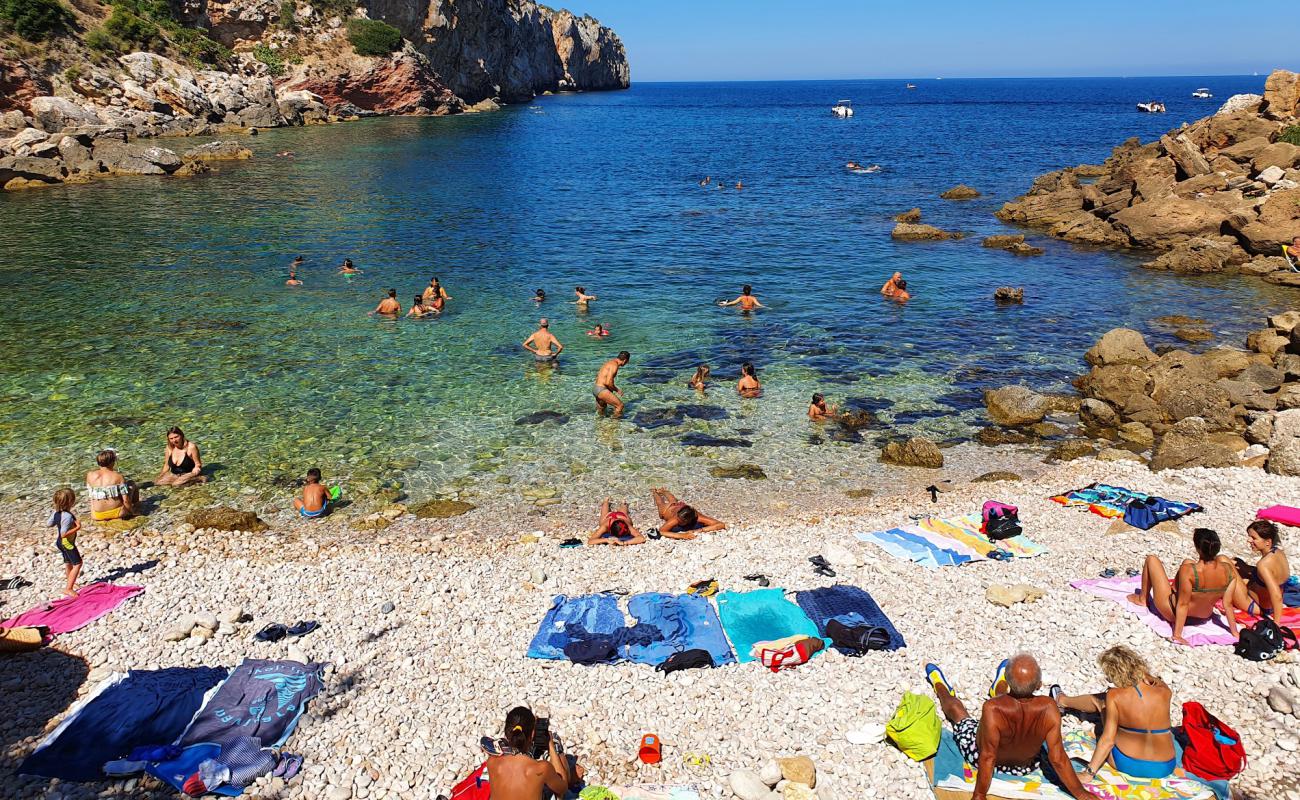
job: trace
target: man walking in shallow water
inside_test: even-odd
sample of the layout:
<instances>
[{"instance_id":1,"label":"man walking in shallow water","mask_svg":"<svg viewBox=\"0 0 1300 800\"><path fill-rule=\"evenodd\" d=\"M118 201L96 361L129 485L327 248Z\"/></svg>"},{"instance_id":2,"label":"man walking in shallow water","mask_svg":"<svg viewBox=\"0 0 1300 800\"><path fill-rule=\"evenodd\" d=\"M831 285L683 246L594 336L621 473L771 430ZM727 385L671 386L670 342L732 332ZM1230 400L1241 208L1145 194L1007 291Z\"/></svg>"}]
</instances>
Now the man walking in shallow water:
<instances>
[{"instance_id":1,"label":"man walking in shallow water","mask_svg":"<svg viewBox=\"0 0 1300 800\"><path fill-rule=\"evenodd\" d=\"M564 346L558 340L549 330L549 322L547 318L541 318L539 322L539 328L522 343L523 348L532 353L539 362L556 362Z\"/></svg>"},{"instance_id":2,"label":"man walking in shallow water","mask_svg":"<svg viewBox=\"0 0 1300 800\"><path fill-rule=\"evenodd\" d=\"M614 409L613 417L620 417L624 409L621 390L616 387L615 380L620 368L628 363L630 359L630 353L622 350L616 357L605 362L600 369L596 377L593 389L593 395L596 401L598 413L602 417L606 415L606 411L609 406Z\"/></svg>"}]
</instances>

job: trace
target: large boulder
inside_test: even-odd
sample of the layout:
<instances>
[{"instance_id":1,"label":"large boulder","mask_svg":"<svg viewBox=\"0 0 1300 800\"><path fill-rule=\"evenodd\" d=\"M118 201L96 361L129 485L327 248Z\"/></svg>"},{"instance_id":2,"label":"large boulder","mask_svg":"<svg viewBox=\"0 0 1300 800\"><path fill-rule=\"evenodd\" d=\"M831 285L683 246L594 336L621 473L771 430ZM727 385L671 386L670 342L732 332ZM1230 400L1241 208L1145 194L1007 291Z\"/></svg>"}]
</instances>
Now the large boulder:
<instances>
[{"instance_id":1,"label":"large boulder","mask_svg":"<svg viewBox=\"0 0 1300 800\"><path fill-rule=\"evenodd\" d=\"M186 150L181 157L185 162L198 161L242 160L251 158L253 154L251 150L235 141L214 141Z\"/></svg>"},{"instance_id":2,"label":"large boulder","mask_svg":"<svg viewBox=\"0 0 1300 800\"><path fill-rule=\"evenodd\" d=\"M1230 96L1222 105L1216 114L1226 114L1244 110L1253 111L1257 110L1263 99L1263 95L1250 93L1243 93Z\"/></svg>"},{"instance_id":3,"label":"large boulder","mask_svg":"<svg viewBox=\"0 0 1300 800\"><path fill-rule=\"evenodd\" d=\"M1028 425L1042 421L1051 410L1051 404L1047 397L1022 386L1007 386L984 392L984 400L990 419L997 425L1016 427Z\"/></svg>"},{"instance_id":4,"label":"large boulder","mask_svg":"<svg viewBox=\"0 0 1300 800\"><path fill-rule=\"evenodd\" d=\"M1295 235L1300 234L1300 188L1273 191L1260 207L1258 217L1244 223L1232 218L1229 223L1236 231L1244 246L1251 253L1266 255L1277 254L1283 244L1288 244Z\"/></svg>"},{"instance_id":5,"label":"large boulder","mask_svg":"<svg viewBox=\"0 0 1300 800\"><path fill-rule=\"evenodd\" d=\"M1085 196L1077 177L1072 171L1061 171L1047 174L1037 179L1028 194L1005 204L996 214L998 218L1008 222L1044 227L1067 220L1084 209Z\"/></svg>"},{"instance_id":6,"label":"large boulder","mask_svg":"<svg viewBox=\"0 0 1300 800\"><path fill-rule=\"evenodd\" d=\"M1146 368L1133 364L1119 364L1110 366L1097 366L1079 380L1079 387L1084 396L1103 401L1121 409L1126 417L1132 417L1128 410L1136 401L1135 398L1149 398L1151 386L1151 377Z\"/></svg>"},{"instance_id":7,"label":"large boulder","mask_svg":"<svg viewBox=\"0 0 1300 800\"><path fill-rule=\"evenodd\" d=\"M1253 157L1252 166L1256 172L1261 172L1271 167L1277 167L1285 171L1300 164L1300 146L1278 141L1263 148Z\"/></svg>"},{"instance_id":8,"label":"large boulder","mask_svg":"<svg viewBox=\"0 0 1300 800\"><path fill-rule=\"evenodd\" d=\"M942 453L934 442L920 437L913 437L904 442L889 442L882 450L881 461L888 464L936 469L943 467L944 459Z\"/></svg>"},{"instance_id":9,"label":"large boulder","mask_svg":"<svg viewBox=\"0 0 1300 800\"><path fill-rule=\"evenodd\" d=\"M1270 146L1270 140L1265 136L1257 136L1220 150L1219 154L1239 163L1250 163L1262 151Z\"/></svg>"},{"instance_id":10,"label":"large boulder","mask_svg":"<svg viewBox=\"0 0 1300 800\"><path fill-rule=\"evenodd\" d=\"M1275 70L1266 78L1264 94L1264 110L1268 115L1277 119L1291 119L1300 114L1300 74L1284 70Z\"/></svg>"},{"instance_id":11,"label":"large boulder","mask_svg":"<svg viewBox=\"0 0 1300 800\"><path fill-rule=\"evenodd\" d=\"M47 132L57 132L69 127L84 125L96 125L100 123L98 115L92 110L79 105L66 98L51 96L33 97L29 102L30 114L36 126Z\"/></svg>"},{"instance_id":12,"label":"large boulder","mask_svg":"<svg viewBox=\"0 0 1300 800\"><path fill-rule=\"evenodd\" d=\"M224 531L247 531L258 532L268 529L267 525L256 516L255 512L242 511L227 507L212 508L192 511L186 517L186 522L196 529L204 529Z\"/></svg>"},{"instance_id":13,"label":"large boulder","mask_svg":"<svg viewBox=\"0 0 1300 800\"><path fill-rule=\"evenodd\" d=\"M963 184L959 184L939 194L942 199L955 200L961 200L978 198L981 194L978 190L970 186Z\"/></svg>"},{"instance_id":14,"label":"large boulder","mask_svg":"<svg viewBox=\"0 0 1300 800\"><path fill-rule=\"evenodd\" d=\"M1163 249L1167 249L1182 241L1193 238L1217 236L1228 217L1227 213L1215 207L1190 199L1169 195L1133 205L1116 213L1111 218L1112 223L1128 236L1136 246Z\"/></svg>"},{"instance_id":15,"label":"large boulder","mask_svg":"<svg viewBox=\"0 0 1300 800\"><path fill-rule=\"evenodd\" d=\"M1270 454L1267 466L1267 472L1289 476L1300 476L1300 408L1278 412L1273 419L1273 429L1267 444Z\"/></svg>"},{"instance_id":16,"label":"large boulder","mask_svg":"<svg viewBox=\"0 0 1300 800\"><path fill-rule=\"evenodd\" d=\"M328 110L321 96L307 90L301 90L281 91L278 95L278 107L281 115L289 125L306 125L326 122L328 118Z\"/></svg>"},{"instance_id":17,"label":"large boulder","mask_svg":"<svg viewBox=\"0 0 1300 800\"><path fill-rule=\"evenodd\" d=\"M949 232L927 224L898 222L890 234L893 239L904 241L917 241L936 240L959 239L963 238L963 234L956 232Z\"/></svg>"},{"instance_id":18,"label":"large boulder","mask_svg":"<svg viewBox=\"0 0 1300 800\"><path fill-rule=\"evenodd\" d=\"M1120 418L1118 412L1109 404L1100 400L1092 398L1087 398L1082 401L1079 414L1081 423L1090 435L1097 435L1104 431L1117 429L1120 424Z\"/></svg>"},{"instance_id":19,"label":"large boulder","mask_svg":"<svg viewBox=\"0 0 1300 800\"><path fill-rule=\"evenodd\" d=\"M1156 444L1150 464L1151 470L1180 469L1194 467L1206 467L1219 468L1237 466L1239 458L1233 449L1211 438L1212 430L1205 420L1195 417L1190 417L1179 421L1162 436Z\"/></svg>"},{"instance_id":20,"label":"large boulder","mask_svg":"<svg viewBox=\"0 0 1300 800\"><path fill-rule=\"evenodd\" d=\"M28 156L11 156L0 159L0 187L17 188L32 184L61 182L65 177L66 173L59 161L43 158L35 158Z\"/></svg>"},{"instance_id":21,"label":"large boulder","mask_svg":"<svg viewBox=\"0 0 1300 800\"><path fill-rule=\"evenodd\" d=\"M1076 211L1064 219L1049 225L1046 230L1052 236L1080 244L1103 247L1128 247L1132 244L1127 234L1119 230L1108 222L1087 211Z\"/></svg>"},{"instance_id":22,"label":"large boulder","mask_svg":"<svg viewBox=\"0 0 1300 800\"><path fill-rule=\"evenodd\" d=\"M1200 417L1215 430L1223 430L1231 424L1231 401L1227 391L1215 382L1218 378L1216 365L1203 357L1179 350L1164 354L1149 370L1152 383L1151 398L1157 403L1166 422L1175 422L1188 417Z\"/></svg>"},{"instance_id":23,"label":"large boulder","mask_svg":"<svg viewBox=\"0 0 1300 800\"><path fill-rule=\"evenodd\" d=\"M1177 138L1166 135L1160 138L1161 146L1177 166L1180 174L1185 178L1194 178L1200 176L1208 175L1211 171L1210 165L1198 147L1181 134Z\"/></svg>"},{"instance_id":24,"label":"large boulder","mask_svg":"<svg viewBox=\"0 0 1300 800\"><path fill-rule=\"evenodd\" d=\"M1199 237L1186 240L1178 243L1171 250L1152 260L1141 265L1145 268L1187 274L1197 274L1227 272L1235 271L1235 268L1249 260L1249 256L1232 237L1218 236L1211 239Z\"/></svg>"},{"instance_id":25,"label":"large boulder","mask_svg":"<svg viewBox=\"0 0 1300 800\"><path fill-rule=\"evenodd\" d=\"M206 92L200 85L194 72L187 67L163 56L144 52L134 52L119 57L118 61L129 77L176 113L197 117L205 117L213 112L212 103Z\"/></svg>"},{"instance_id":26,"label":"large boulder","mask_svg":"<svg viewBox=\"0 0 1300 800\"><path fill-rule=\"evenodd\" d=\"M1117 328L1106 332L1085 355L1086 363L1095 366L1109 366L1127 364L1143 365L1156 361L1156 356L1147 345L1141 333L1133 329Z\"/></svg>"}]
</instances>

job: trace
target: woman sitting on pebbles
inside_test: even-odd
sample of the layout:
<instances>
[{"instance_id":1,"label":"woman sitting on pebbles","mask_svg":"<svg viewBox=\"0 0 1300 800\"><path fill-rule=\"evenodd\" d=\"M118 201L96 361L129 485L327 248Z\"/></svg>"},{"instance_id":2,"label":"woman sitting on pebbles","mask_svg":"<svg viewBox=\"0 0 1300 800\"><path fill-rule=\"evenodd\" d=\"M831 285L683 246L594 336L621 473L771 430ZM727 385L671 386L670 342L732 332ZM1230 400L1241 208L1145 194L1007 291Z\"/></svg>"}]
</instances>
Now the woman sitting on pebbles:
<instances>
[{"instance_id":1,"label":"woman sitting on pebbles","mask_svg":"<svg viewBox=\"0 0 1300 800\"><path fill-rule=\"evenodd\" d=\"M1276 524L1266 520L1257 520L1247 527L1248 545L1260 557L1254 568L1241 559L1236 559L1237 574L1241 579L1234 584L1234 603L1237 608L1254 615L1262 616L1263 612L1274 614L1283 606L1283 587L1290 578L1290 567L1286 554L1280 550L1281 536Z\"/></svg>"},{"instance_id":2,"label":"woman sitting on pebbles","mask_svg":"<svg viewBox=\"0 0 1300 800\"><path fill-rule=\"evenodd\" d=\"M542 733L547 739L545 752L542 758L534 758L537 720L530 708L519 706L508 712L505 724L505 739L495 742L485 737L482 744L488 755L486 767L492 800L542 800L547 789L556 797L564 797L580 783L584 770L566 756L558 736L548 731Z\"/></svg>"},{"instance_id":3,"label":"woman sitting on pebbles","mask_svg":"<svg viewBox=\"0 0 1300 800\"><path fill-rule=\"evenodd\" d=\"M1135 652L1125 646L1115 646L1103 652L1096 661L1109 682L1115 687L1104 692L1075 696L1065 696L1060 686L1052 686L1049 693L1061 709L1102 716L1103 728L1090 763L1084 772L1091 780L1105 762L1130 777L1154 779L1165 778L1174 772L1178 764L1171 728L1171 690L1162 680L1154 675L1146 661Z\"/></svg>"},{"instance_id":4,"label":"woman sitting on pebbles","mask_svg":"<svg viewBox=\"0 0 1300 800\"><path fill-rule=\"evenodd\" d=\"M117 454L113 449L106 449L99 452L96 458L98 469L88 472L86 476L86 482L90 504L92 519L99 521L118 519L128 519L139 513L140 505L138 488L115 469Z\"/></svg>"},{"instance_id":5,"label":"woman sitting on pebbles","mask_svg":"<svg viewBox=\"0 0 1300 800\"><path fill-rule=\"evenodd\" d=\"M173 427L168 431L163 468L154 483L158 485L182 486L191 483L201 483L206 481L206 476L202 475L202 460L198 448L195 443L188 441L179 427Z\"/></svg>"},{"instance_id":6,"label":"woman sitting on pebbles","mask_svg":"<svg viewBox=\"0 0 1300 800\"><path fill-rule=\"evenodd\" d=\"M630 518L628 503L621 503L616 509L612 508L612 500L606 497L600 508L600 526L588 537L587 545L608 544L624 546L637 545L645 542L647 538L633 526Z\"/></svg>"},{"instance_id":7,"label":"woman sitting on pebbles","mask_svg":"<svg viewBox=\"0 0 1300 800\"><path fill-rule=\"evenodd\" d=\"M661 534L666 538L685 540L695 539L696 534L720 531L726 529L726 523L699 513L695 508L679 500L664 488L660 487L651 489L656 508L663 523L660 528Z\"/></svg>"},{"instance_id":8,"label":"woman sitting on pebbles","mask_svg":"<svg viewBox=\"0 0 1300 800\"><path fill-rule=\"evenodd\" d=\"M1216 601L1223 600L1231 635L1236 639L1238 631L1233 605L1236 576L1234 566L1227 558L1219 555L1221 544L1217 532L1206 528L1196 528L1193 535L1193 541L1199 560L1185 560L1179 568L1174 579L1170 581L1163 563L1156 555L1148 555L1142 571L1141 589L1127 598L1135 605L1146 605L1151 611L1172 624L1172 642L1187 645L1182 633L1187 621L1197 623L1209 620L1213 615Z\"/></svg>"}]
</instances>

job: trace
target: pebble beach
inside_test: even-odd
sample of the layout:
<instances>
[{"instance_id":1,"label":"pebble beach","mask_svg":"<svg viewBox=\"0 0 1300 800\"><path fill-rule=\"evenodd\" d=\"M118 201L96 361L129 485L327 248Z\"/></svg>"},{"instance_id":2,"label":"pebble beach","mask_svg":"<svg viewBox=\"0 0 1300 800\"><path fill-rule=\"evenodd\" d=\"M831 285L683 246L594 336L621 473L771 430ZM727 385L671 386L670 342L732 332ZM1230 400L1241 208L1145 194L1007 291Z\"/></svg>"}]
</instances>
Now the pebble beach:
<instances>
[{"instance_id":1,"label":"pebble beach","mask_svg":"<svg viewBox=\"0 0 1300 800\"><path fill-rule=\"evenodd\" d=\"M1227 555L1248 557L1244 529L1262 506L1300 501L1295 480L1246 469L1194 469L1153 473L1140 464L1079 459L1015 481L969 483L969 476L910 469L915 485L856 499L834 492L771 496L760 506L744 504L755 492L734 482L709 494L706 509L734 523L731 529L693 541L653 541L636 548L558 548L560 540L587 532L591 510L554 508L542 516L483 508L452 519L421 519L403 513L380 531L357 531L338 517L310 523L280 515L262 532L193 531L159 513L134 530L116 535L88 526L81 539L88 580L116 571L118 583L139 583L146 592L85 629L61 636L46 650L1 659L0 784L12 798L174 797L174 791L150 779L75 785L14 775L17 765L64 716L69 706L115 670L236 664L246 657L326 661L325 684L285 748L307 759L301 775L288 783L265 776L245 794L254 798L434 798L480 763L479 737L498 734L507 709L522 703L547 716L595 784L692 783L708 797L732 797L727 778L734 770L759 770L772 756L806 755L815 762L820 799L931 798L923 768L886 744L851 745L844 734L889 719L904 689L929 694L921 666L939 662L964 699L982 697L996 662L1022 648L1038 655L1046 680L1075 693L1105 688L1094 658L1107 647L1124 643L1146 656L1173 689L1175 717L1182 702L1196 699L1242 734L1250 764L1234 782L1235 797L1300 799L1300 720L1271 709L1265 696L1289 671L1300 683L1300 663L1248 663L1224 647L1182 648L1159 637L1126 610L1068 587L1105 569L1138 567L1149 552L1174 567L1190 554L1193 527L1218 529ZM529 659L524 655L553 596L611 590L680 592L697 579L716 578L724 590L753 588L742 576L757 572L789 591L843 583L868 590L907 640L907 648L850 659L830 651L797 668L774 675L755 663L662 675L641 664L591 667ZM909 515L955 516L975 512L987 498L1019 505L1027 536L1050 549L1040 557L932 570L898 561L852 535L907 523ZM10 616L57 595L61 573L46 531L35 525L44 508L19 501L1 517L9 540L0 557L0 576L25 574L35 585L0 595L0 614ZM1053 503L1048 497L1098 481L1202 504L1206 510L1177 522L1177 529L1107 533L1112 521ZM1046 591L1042 600L1001 608L984 599L987 587L1022 582ZM322 628L297 640L257 643L251 636L268 622L292 623L317 619ZM664 742L664 762L648 767L635 758L641 735L652 731ZM817 576L806 559L829 552L838 577ZM936 501L920 488L939 477L955 479ZM649 500L633 497L633 515L648 522ZM177 624L194 632L179 641L166 641Z\"/></svg>"}]
</instances>

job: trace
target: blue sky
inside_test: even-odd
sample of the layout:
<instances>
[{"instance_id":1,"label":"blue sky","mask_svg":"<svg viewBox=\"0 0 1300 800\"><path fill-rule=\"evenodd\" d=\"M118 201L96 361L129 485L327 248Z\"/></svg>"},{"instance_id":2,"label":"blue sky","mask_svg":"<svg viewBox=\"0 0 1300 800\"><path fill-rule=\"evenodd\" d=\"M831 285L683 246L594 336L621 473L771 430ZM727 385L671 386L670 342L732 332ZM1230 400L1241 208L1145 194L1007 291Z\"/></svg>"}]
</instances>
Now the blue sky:
<instances>
[{"instance_id":1,"label":"blue sky","mask_svg":"<svg viewBox=\"0 0 1300 800\"><path fill-rule=\"evenodd\" d=\"M894 0L564 0L574 12L591 14L618 32L628 49L633 81L963 77L1197 75L1266 73L1275 67L1300 68L1296 1L1254 0L1240 4L1194 0L1078 0L1069 3L1056 0Z\"/></svg>"}]
</instances>

